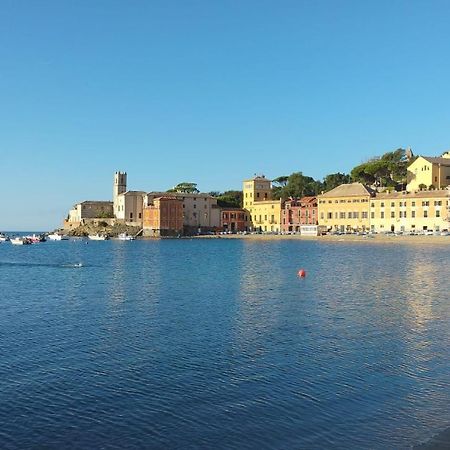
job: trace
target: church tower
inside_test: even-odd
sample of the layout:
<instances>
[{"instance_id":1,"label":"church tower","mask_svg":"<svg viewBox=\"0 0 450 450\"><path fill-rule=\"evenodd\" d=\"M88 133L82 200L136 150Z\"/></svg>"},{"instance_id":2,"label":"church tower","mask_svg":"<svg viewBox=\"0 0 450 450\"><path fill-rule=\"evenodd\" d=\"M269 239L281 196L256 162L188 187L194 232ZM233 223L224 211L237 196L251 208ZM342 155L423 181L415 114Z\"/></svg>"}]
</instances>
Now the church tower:
<instances>
[{"instance_id":1,"label":"church tower","mask_svg":"<svg viewBox=\"0 0 450 450\"><path fill-rule=\"evenodd\" d=\"M114 175L113 194L113 199L114 213L117 218L118 206L118 198L119 194L126 192L127 188L127 173L125 172L118 172L116 171Z\"/></svg>"}]
</instances>

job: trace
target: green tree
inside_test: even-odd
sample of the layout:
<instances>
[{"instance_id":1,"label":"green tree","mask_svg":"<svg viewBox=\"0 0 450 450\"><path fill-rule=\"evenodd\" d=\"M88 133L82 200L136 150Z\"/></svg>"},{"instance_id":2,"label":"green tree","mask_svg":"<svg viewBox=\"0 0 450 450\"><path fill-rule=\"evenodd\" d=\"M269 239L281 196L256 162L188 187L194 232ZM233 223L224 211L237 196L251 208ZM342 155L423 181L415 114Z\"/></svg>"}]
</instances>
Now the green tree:
<instances>
[{"instance_id":1,"label":"green tree","mask_svg":"<svg viewBox=\"0 0 450 450\"><path fill-rule=\"evenodd\" d=\"M331 174L325 176L323 182L323 190L325 191L329 191L342 184L347 184L351 182L351 178L350 175L338 172L339 173L335 173Z\"/></svg>"},{"instance_id":2,"label":"green tree","mask_svg":"<svg viewBox=\"0 0 450 450\"><path fill-rule=\"evenodd\" d=\"M235 208L242 208L243 202L243 191L229 190L217 196L217 201L218 205L222 207Z\"/></svg>"},{"instance_id":3,"label":"green tree","mask_svg":"<svg viewBox=\"0 0 450 450\"><path fill-rule=\"evenodd\" d=\"M382 156L373 158L353 168L351 172L351 176L352 180L366 184L387 187L387 186L398 187L406 182L407 169L408 161L407 163L406 151L400 148L399 149L383 154Z\"/></svg>"},{"instance_id":4,"label":"green tree","mask_svg":"<svg viewBox=\"0 0 450 450\"><path fill-rule=\"evenodd\" d=\"M197 189L197 184L192 182L183 182L178 184L171 189L167 190L167 192L188 193L197 193L201 192Z\"/></svg>"}]
</instances>

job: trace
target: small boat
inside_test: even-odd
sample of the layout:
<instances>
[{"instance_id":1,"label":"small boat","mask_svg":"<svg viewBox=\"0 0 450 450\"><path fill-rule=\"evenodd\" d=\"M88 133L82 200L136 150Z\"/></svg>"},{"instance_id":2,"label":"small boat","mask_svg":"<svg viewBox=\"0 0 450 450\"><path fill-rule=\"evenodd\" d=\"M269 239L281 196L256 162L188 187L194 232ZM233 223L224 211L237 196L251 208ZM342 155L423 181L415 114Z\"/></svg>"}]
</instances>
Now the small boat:
<instances>
[{"instance_id":1,"label":"small boat","mask_svg":"<svg viewBox=\"0 0 450 450\"><path fill-rule=\"evenodd\" d=\"M24 237L15 237L10 239L11 244L16 245L27 245L31 244L31 241L28 239Z\"/></svg>"},{"instance_id":2,"label":"small boat","mask_svg":"<svg viewBox=\"0 0 450 450\"><path fill-rule=\"evenodd\" d=\"M6 235L2 233L0 233L0 243L3 242L9 241L9 237Z\"/></svg>"},{"instance_id":3,"label":"small boat","mask_svg":"<svg viewBox=\"0 0 450 450\"><path fill-rule=\"evenodd\" d=\"M97 234L95 235L88 235L88 238L91 240L103 241L109 239L109 237L107 235L103 234Z\"/></svg>"},{"instance_id":4,"label":"small boat","mask_svg":"<svg viewBox=\"0 0 450 450\"><path fill-rule=\"evenodd\" d=\"M126 233L121 233L118 235L118 239L121 240L128 241L135 240L135 237Z\"/></svg>"},{"instance_id":5,"label":"small boat","mask_svg":"<svg viewBox=\"0 0 450 450\"><path fill-rule=\"evenodd\" d=\"M56 233L54 233L47 235L47 237L49 240L56 241L67 240L70 238L67 236Z\"/></svg>"},{"instance_id":6,"label":"small boat","mask_svg":"<svg viewBox=\"0 0 450 450\"><path fill-rule=\"evenodd\" d=\"M33 234L34 235L29 235L24 237L29 240L33 244L47 241L43 235L39 235Z\"/></svg>"}]
</instances>

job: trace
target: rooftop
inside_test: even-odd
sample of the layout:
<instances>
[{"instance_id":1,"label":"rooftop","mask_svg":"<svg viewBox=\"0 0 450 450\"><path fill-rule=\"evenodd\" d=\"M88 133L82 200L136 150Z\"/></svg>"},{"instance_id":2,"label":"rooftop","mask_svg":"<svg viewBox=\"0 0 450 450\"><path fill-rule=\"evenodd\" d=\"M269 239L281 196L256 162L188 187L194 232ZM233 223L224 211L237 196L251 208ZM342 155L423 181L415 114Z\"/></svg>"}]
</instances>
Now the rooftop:
<instances>
[{"instance_id":1,"label":"rooftop","mask_svg":"<svg viewBox=\"0 0 450 450\"><path fill-rule=\"evenodd\" d=\"M445 166L450 166L450 158L440 157L429 157L423 156L424 159L433 164L439 164Z\"/></svg>"},{"instance_id":2,"label":"rooftop","mask_svg":"<svg viewBox=\"0 0 450 450\"><path fill-rule=\"evenodd\" d=\"M447 189L442 189L440 190L429 190L406 192L406 191L386 193L378 193L376 196L377 199L389 199L412 198L423 198L450 197L450 191Z\"/></svg>"},{"instance_id":3,"label":"rooftop","mask_svg":"<svg viewBox=\"0 0 450 450\"><path fill-rule=\"evenodd\" d=\"M372 189L358 182L347 184L342 184L331 190L317 197L350 197L374 195L376 193Z\"/></svg>"}]
</instances>

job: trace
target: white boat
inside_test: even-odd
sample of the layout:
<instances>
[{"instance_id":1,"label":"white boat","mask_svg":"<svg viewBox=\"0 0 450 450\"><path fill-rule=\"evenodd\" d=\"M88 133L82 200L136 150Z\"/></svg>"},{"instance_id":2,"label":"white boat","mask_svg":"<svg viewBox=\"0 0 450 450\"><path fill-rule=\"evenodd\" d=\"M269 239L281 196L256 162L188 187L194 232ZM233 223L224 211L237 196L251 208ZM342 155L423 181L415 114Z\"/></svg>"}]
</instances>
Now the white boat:
<instances>
[{"instance_id":1,"label":"white boat","mask_svg":"<svg viewBox=\"0 0 450 450\"><path fill-rule=\"evenodd\" d=\"M90 235L87 237L91 240L103 241L109 239L107 235L101 234L103 235L97 234L95 235Z\"/></svg>"},{"instance_id":2,"label":"white boat","mask_svg":"<svg viewBox=\"0 0 450 450\"><path fill-rule=\"evenodd\" d=\"M29 239L21 237L16 237L10 239L11 244L16 245L27 245L31 244L31 241Z\"/></svg>"},{"instance_id":3,"label":"white boat","mask_svg":"<svg viewBox=\"0 0 450 450\"><path fill-rule=\"evenodd\" d=\"M59 233L52 233L47 236L48 239L54 241L68 240L69 239L68 236L57 234Z\"/></svg>"},{"instance_id":4,"label":"white boat","mask_svg":"<svg viewBox=\"0 0 450 450\"><path fill-rule=\"evenodd\" d=\"M135 240L135 237L127 234L128 233L121 233L118 235L118 239L121 240L128 241Z\"/></svg>"},{"instance_id":5,"label":"white boat","mask_svg":"<svg viewBox=\"0 0 450 450\"><path fill-rule=\"evenodd\" d=\"M0 243L3 242L9 241L9 237L6 235L2 233L0 233Z\"/></svg>"}]
</instances>

